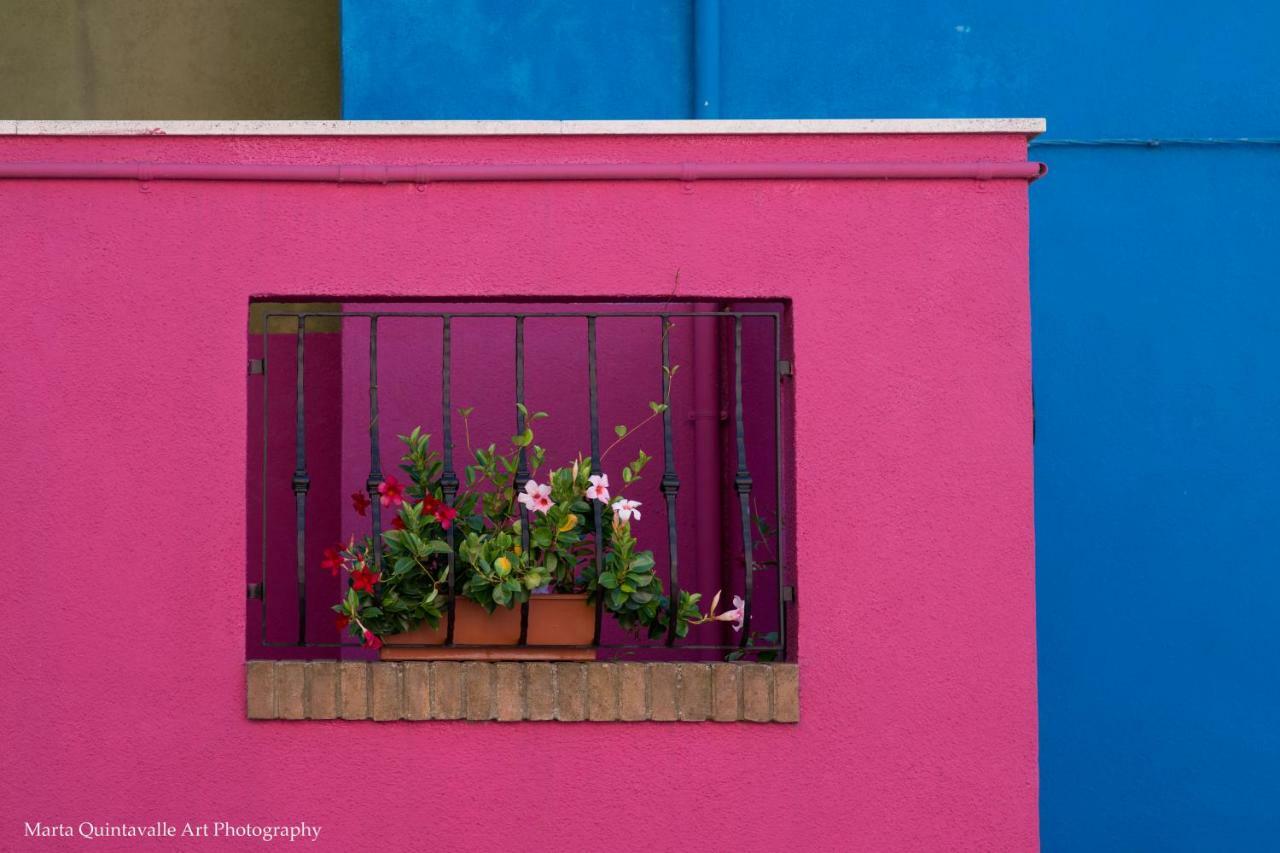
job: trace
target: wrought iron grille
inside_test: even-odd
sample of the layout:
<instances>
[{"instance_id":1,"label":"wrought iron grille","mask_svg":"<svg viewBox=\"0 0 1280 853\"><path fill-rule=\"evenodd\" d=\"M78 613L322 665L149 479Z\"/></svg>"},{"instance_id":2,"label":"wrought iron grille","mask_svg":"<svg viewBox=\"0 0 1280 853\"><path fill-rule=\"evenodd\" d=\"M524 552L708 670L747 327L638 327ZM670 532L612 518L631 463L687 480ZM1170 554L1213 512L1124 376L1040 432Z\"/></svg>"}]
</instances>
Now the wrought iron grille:
<instances>
[{"instance_id":1,"label":"wrought iron grille","mask_svg":"<svg viewBox=\"0 0 1280 853\"><path fill-rule=\"evenodd\" d=\"M602 643L602 597L596 597L594 648L619 651L767 653L786 660L788 611L794 605L795 587L788 574L787 459L784 443L785 380L791 375L791 362L784 359L784 309L771 310L535 311L273 310L262 315L261 358L250 362L250 373L261 374L262 438L262 556L260 581L248 584L248 598L257 600L261 613L261 646L277 648L361 648L361 643L316 641L308 638L307 504L312 482L308 469L305 370L309 324L367 322L368 335L368 475L364 486L368 493L373 542L380 543L384 520L377 487L386 479L381 464L379 389L379 323L393 317L433 322L440 349L443 470L439 482L446 504L452 507L460 486L453 423L456 321L466 319L505 319L514 321L515 434L525 432L525 329L527 321L553 318L580 320L587 379L590 454L593 474L602 474L597 339L598 326L623 319L651 319L661 342L661 388L669 399L673 375L668 330L676 318L713 319L728 326L725 350L731 369L724 371L731 402L729 433L733 445L731 479L741 535L741 563L744 606L743 628L732 643L681 643L675 635L676 619L671 617L665 638L649 642ZM267 488L287 475L269 455L268 420L272 390L269 330L280 331L282 323L294 326L294 459L289 481L294 498L296 577L293 591L269 582ZM772 470L763 473L748 467L748 432L744 410L744 320L768 322L772 339L769 376L752 378L770 383L772 403ZM772 642L753 642L752 623L760 621L756 575L761 569L754 557L759 520L752 512L753 491L760 476L772 476L777 521L767 532L775 559L771 561L777 611ZM680 587L677 499L681 486L673 440L672 405L661 413L663 460L659 489L665 506L668 596L677 601ZM285 642L268 636L268 599L277 595L297 598L297 634ZM453 635L457 589L455 526L446 531L449 548L447 593L448 625L445 646L456 646ZM593 500L596 569L599 573L603 559L600 503ZM515 484L518 490L530 478L526 446L520 448ZM520 507L521 537L525 553L529 548L528 507ZM520 645L526 644L529 604L521 605ZM381 570L382 549L374 548L375 571Z\"/></svg>"}]
</instances>

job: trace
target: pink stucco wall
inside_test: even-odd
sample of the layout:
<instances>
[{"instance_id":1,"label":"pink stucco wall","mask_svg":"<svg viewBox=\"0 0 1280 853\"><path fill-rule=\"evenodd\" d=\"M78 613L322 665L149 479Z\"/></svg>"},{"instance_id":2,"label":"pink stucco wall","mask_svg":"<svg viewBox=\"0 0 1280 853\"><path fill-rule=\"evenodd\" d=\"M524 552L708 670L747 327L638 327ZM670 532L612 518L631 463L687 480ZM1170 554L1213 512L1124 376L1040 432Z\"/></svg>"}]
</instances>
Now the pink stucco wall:
<instances>
[{"instance_id":1,"label":"pink stucco wall","mask_svg":"<svg viewBox=\"0 0 1280 853\"><path fill-rule=\"evenodd\" d=\"M321 824L323 849L673 849L1032 849L1038 845L1026 185L1022 180L573 183L405 186L9 181L0 185L2 520L9 565L5 690L1 691L0 849L62 849L22 838L23 822L216 821ZM798 725L695 724L251 723L244 719L246 304L253 295L529 297L575 294L666 298L678 267L683 298L790 298L795 336L795 529L800 611L801 721ZM176 138L0 138L0 160L235 162L528 162L737 160L1018 160L1026 155L1020 135L813 137ZM64 843L104 850L127 848L102 841Z\"/></svg>"}]
</instances>

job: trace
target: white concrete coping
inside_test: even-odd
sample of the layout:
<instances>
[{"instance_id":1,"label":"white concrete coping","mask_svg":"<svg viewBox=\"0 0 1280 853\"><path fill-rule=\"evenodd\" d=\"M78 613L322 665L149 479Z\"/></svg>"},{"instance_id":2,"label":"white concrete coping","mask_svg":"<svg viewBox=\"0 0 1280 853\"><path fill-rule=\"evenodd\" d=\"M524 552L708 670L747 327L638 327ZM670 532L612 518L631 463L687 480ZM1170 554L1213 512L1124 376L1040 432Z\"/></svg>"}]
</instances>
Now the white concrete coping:
<instances>
[{"instance_id":1,"label":"white concrete coping","mask_svg":"<svg viewBox=\"0 0 1280 853\"><path fill-rule=\"evenodd\" d=\"M0 135L85 136L488 136L519 135L667 135L894 134L1018 134L1030 137L1046 131L1044 118L973 118L969 119L766 119L736 120L491 120L390 121L372 120L258 121L180 121L0 120Z\"/></svg>"}]
</instances>

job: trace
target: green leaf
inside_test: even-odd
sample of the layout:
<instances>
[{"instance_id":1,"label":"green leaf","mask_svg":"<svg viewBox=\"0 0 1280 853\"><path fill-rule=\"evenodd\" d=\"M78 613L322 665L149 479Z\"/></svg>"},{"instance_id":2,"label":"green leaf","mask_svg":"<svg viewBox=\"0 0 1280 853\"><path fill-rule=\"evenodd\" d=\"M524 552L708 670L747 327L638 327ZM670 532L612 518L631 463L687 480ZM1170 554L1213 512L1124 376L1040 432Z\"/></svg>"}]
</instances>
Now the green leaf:
<instances>
[{"instance_id":1,"label":"green leaf","mask_svg":"<svg viewBox=\"0 0 1280 853\"><path fill-rule=\"evenodd\" d=\"M624 437L627 433L627 427L624 425L617 425L614 429L616 435L620 438Z\"/></svg>"},{"instance_id":2,"label":"green leaf","mask_svg":"<svg viewBox=\"0 0 1280 853\"><path fill-rule=\"evenodd\" d=\"M667 404L652 401L648 404L655 415L663 413L669 408Z\"/></svg>"},{"instance_id":3,"label":"green leaf","mask_svg":"<svg viewBox=\"0 0 1280 853\"><path fill-rule=\"evenodd\" d=\"M472 412L474 411L474 407L466 407L464 408L459 408L458 411L459 413L464 419L469 417Z\"/></svg>"},{"instance_id":4,"label":"green leaf","mask_svg":"<svg viewBox=\"0 0 1280 853\"><path fill-rule=\"evenodd\" d=\"M632 471L630 467L624 467L622 470L622 475L624 483L629 484L633 481L633 475Z\"/></svg>"},{"instance_id":5,"label":"green leaf","mask_svg":"<svg viewBox=\"0 0 1280 853\"><path fill-rule=\"evenodd\" d=\"M533 435L532 430L526 427L526 429L520 434L511 438L512 444L518 447L527 447L533 442Z\"/></svg>"},{"instance_id":6,"label":"green leaf","mask_svg":"<svg viewBox=\"0 0 1280 853\"><path fill-rule=\"evenodd\" d=\"M645 551L635 555L629 568L633 572L638 573L647 572L653 568L654 564L654 558L651 551Z\"/></svg>"}]
</instances>

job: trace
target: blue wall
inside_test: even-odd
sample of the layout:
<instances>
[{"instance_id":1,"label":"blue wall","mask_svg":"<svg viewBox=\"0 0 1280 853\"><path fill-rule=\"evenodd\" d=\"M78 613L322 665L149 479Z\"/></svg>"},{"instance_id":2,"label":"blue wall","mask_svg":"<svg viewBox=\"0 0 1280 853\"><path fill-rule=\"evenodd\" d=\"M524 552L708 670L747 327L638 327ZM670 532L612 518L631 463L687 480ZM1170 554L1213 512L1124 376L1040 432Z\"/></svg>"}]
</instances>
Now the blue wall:
<instances>
[{"instance_id":1,"label":"blue wall","mask_svg":"<svg viewBox=\"0 0 1280 853\"><path fill-rule=\"evenodd\" d=\"M690 108L691 40L690 0L593 0L589 3L512 0L343 0L343 109L346 119L663 118L685 115Z\"/></svg>"},{"instance_id":2,"label":"blue wall","mask_svg":"<svg viewBox=\"0 0 1280 853\"><path fill-rule=\"evenodd\" d=\"M1280 831L1280 682L1272 656L1280 646L1280 503L1280 300L1274 253L1280 147L1165 145L1158 148L1080 145L1037 147L1052 172L1031 189L1034 371L1038 412L1037 503L1042 835L1046 850L1274 849ZM1280 5L1268 3L1015 3L723 0L718 108L722 117L1048 116L1046 139L1280 137ZM686 117L692 110L693 14L690 2L393 3L345 0L346 117Z\"/></svg>"}]
</instances>

